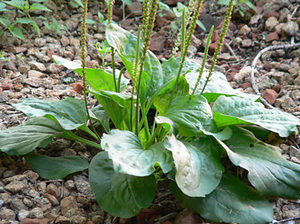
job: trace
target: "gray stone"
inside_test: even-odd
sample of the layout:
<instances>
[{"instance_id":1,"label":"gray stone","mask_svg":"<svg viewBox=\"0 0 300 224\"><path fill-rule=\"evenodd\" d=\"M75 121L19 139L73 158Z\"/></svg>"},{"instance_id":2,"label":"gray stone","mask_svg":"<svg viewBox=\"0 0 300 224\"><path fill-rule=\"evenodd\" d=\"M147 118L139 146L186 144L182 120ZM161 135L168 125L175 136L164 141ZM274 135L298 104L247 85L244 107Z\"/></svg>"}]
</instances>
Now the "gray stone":
<instances>
[{"instance_id":1,"label":"gray stone","mask_svg":"<svg viewBox=\"0 0 300 224\"><path fill-rule=\"evenodd\" d=\"M300 74L299 74L294 81L294 84L298 86L300 86Z\"/></svg>"},{"instance_id":2,"label":"gray stone","mask_svg":"<svg viewBox=\"0 0 300 224\"><path fill-rule=\"evenodd\" d=\"M24 205L26 205L26 206L31 208L32 207L34 203L32 202L33 201L28 198L26 196L23 200Z\"/></svg>"},{"instance_id":3,"label":"gray stone","mask_svg":"<svg viewBox=\"0 0 300 224\"><path fill-rule=\"evenodd\" d=\"M28 214L29 216L29 211L25 210L26 209L22 209L18 212L18 216L17 214L19 221L21 221L26 218L27 218Z\"/></svg>"},{"instance_id":4,"label":"gray stone","mask_svg":"<svg viewBox=\"0 0 300 224\"><path fill-rule=\"evenodd\" d=\"M8 98L6 93L0 92L0 103L3 103L8 101Z\"/></svg>"},{"instance_id":5,"label":"gray stone","mask_svg":"<svg viewBox=\"0 0 300 224\"><path fill-rule=\"evenodd\" d=\"M1 198L0 201L0 208L2 208L2 207L4 203L4 202Z\"/></svg>"},{"instance_id":6,"label":"gray stone","mask_svg":"<svg viewBox=\"0 0 300 224\"><path fill-rule=\"evenodd\" d=\"M288 71L290 69L290 65L283 63L281 63L279 69L280 67L280 70L284 71Z\"/></svg>"},{"instance_id":7,"label":"gray stone","mask_svg":"<svg viewBox=\"0 0 300 224\"><path fill-rule=\"evenodd\" d=\"M241 45L242 43L242 47L249 47L253 44L252 43L251 39L244 39L246 40L242 40Z\"/></svg>"},{"instance_id":8,"label":"gray stone","mask_svg":"<svg viewBox=\"0 0 300 224\"><path fill-rule=\"evenodd\" d=\"M41 72L34 70L30 70L28 73L28 77L31 78L41 78L45 77L45 74Z\"/></svg>"},{"instance_id":9,"label":"gray stone","mask_svg":"<svg viewBox=\"0 0 300 224\"><path fill-rule=\"evenodd\" d=\"M72 180L67 180L64 185L65 185L65 187L69 190L73 190L75 186L74 181Z\"/></svg>"},{"instance_id":10,"label":"gray stone","mask_svg":"<svg viewBox=\"0 0 300 224\"><path fill-rule=\"evenodd\" d=\"M29 213L27 217L32 218L43 218L43 212L42 208L36 207L37 208L33 208Z\"/></svg>"},{"instance_id":11,"label":"gray stone","mask_svg":"<svg viewBox=\"0 0 300 224\"><path fill-rule=\"evenodd\" d=\"M32 183L36 183L37 179L39 178L39 174L30 170L25 173L25 174L28 180Z\"/></svg>"},{"instance_id":12,"label":"gray stone","mask_svg":"<svg viewBox=\"0 0 300 224\"><path fill-rule=\"evenodd\" d=\"M22 182L18 181L14 181L8 184L4 187L5 189L6 190L14 194L15 194L25 189L26 187L26 185Z\"/></svg>"},{"instance_id":13,"label":"gray stone","mask_svg":"<svg viewBox=\"0 0 300 224\"><path fill-rule=\"evenodd\" d=\"M27 65L22 65L24 64L20 65L18 68L18 71L23 74L27 74L30 69L30 66L26 64Z\"/></svg>"},{"instance_id":14,"label":"gray stone","mask_svg":"<svg viewBox=\"0 0 300 224\"><path fill-rule=\"evenodd\" d=\"M265 26L267 30L272 31L274 30L276 25L278 25L279 22L278 21L275 17L271 16L272 17L269 17L265 23Z\"/></svg>"},{"instance_id":15,"label":"gray stone","mask_svg":"<svg viewBox=\"0 0 300 224\"><path fill-rule=\"evenodd\" d=\"M52 63L47 67L47 71L52 74L57 74L61 72L63 68L63 67L58 65L54 63Z\"/></svg>"},{"instance_id":16,"label":"gray stone","mask_svg":"<svg viewBox=\"0 0 300 224\"><path fill-rule=\"evenodd\" d=\"M13 50L15 54L23 53L27 51L27 48L25 47L17 47L19 46L13 48L15 49Z\"/></svg>"},{"instance_id":17,"label":"gray stone","mask_svg":"<svg viewBox=\"0 0 300 224\"><path fill-rule=\"evenodd\" d=\"M4 205L9 204L11 202L12 198L13 197L9 194L11 193L4 192L6 193L1 193L0 195L1 201L2 199L4 203L2 204Z\"/></svg>"},{"instance_id":18,"label":"gray stone","mask_svg":"<svg viewBox=\"0 0 300 224\"><path fill-rule=\"evenodd\" d=\"M68 218L63 216L59 216L55 221L56 224L71 224L71 220Z\"/></svg>"},{"instance_id":19,"label":"gray stone","mask_svg":"<svg viewBox=\"0 0 300 224\"><path fill-rule=\"evenodd\" d=\"M46 69L45 65L39 62L34 61L30 61L32 62L29 62L29 65L34 69L36 69L43 72L44 71L46 71Z\"/></svg>"},{"instance_id":20,"label":"gray stone","mask_svg":"<svg viewBox=\"0 0 300 224\"><path fill-rule=\"evenodd\" d=\"M45 197L50 201L53 206L55 206L59 205L59 202L55 196L47 193L46 195L45 193Z\"/></svg>"},{"instance_id":21,"label":"gray stone","mask_svg":"<svg viewBox=\"0 0 300 224\"><path fill-rule=\"evenodd\" d=\"M3 181L6 185L7 184L14 181L25 181L26 179L26 175L22 174L20 175L16 175L13 171L13 175L7 178L3 179Z\"/></svg>"},{"instance_id":22,"label":"gray stone","mask_svg":"<svg viewBox=\"0 0 300 224\"><path fill-rule=\"evenodd\" d=\"M60 195L60 193L56 185L52 183L48 184L46 188L46 192L56 197L57 199Z\"/></svg>"},{"instance_id":23,"label":"gray stone","mask_svg":"<svg viewBox=\"0 0 300 224\"><path fill-rule=\"evenodd\" d=\"M68 39L65 35L62 35L61 39L60 40L62 45L65 46L69 45L70 43L69 37Z\"/></svg>"},{"instance_id":24,"label":"gray stone","mask_svg":"<svg viewBox=\"0 0 300 224\"><path fill-rule=\"evenodd\" d=\"M80 48L80 40L76 38L73 38L73 36L70 40L70 45L76 48Z\"/></svg>"},{"instance_id":25,"label":"gray stone","mask_svg":"<svg viewBox=\"0 0 300 224\"><path fill-rule=\"evenodd\" d=\"M16 173L12 170L6 170L3 174L3 178L7 178L4 180L4 183L8 183L12 181L6 181L9 177L13 177L15 174Z\"/></svg>"},{"instance_id":26,"label":"gray stone","mask_svg":"<svg viewBox=\"0 0 300 224\"><path fill-rule=\"evenodd\" d=\"M34 45L38 47L42 47L46 45L46 39L42 38L36 38L34 42Z\"/></svg>"},{"instance_id":27,"label":"gray stone","mask_svg":"<svg viewBox=\"0 0 300 224\"><path fill-rule=\"evenodd\" d=\"M296 100L300 101L300 90L296 89L298 90L293 90L291 93L291 97L295 100Z\"/></svg>"},{"instance_id":28,"label":"gray stone","mask_svg":"<svg viewBox=\"0 0 300 224\"><path fill-rule=\"evenodd\" d=\"M251 32L251 28L248 27L250 26L245 25L243 26L242 27L239 32L239 33L243 35L247 35Z\"/></svg>"},{"instance_id":29,"label":"gray stone","mask_svg":"<svg viewBox=\"0 0 300 224\"><path fill-rule=\"evenodd\" d=\"M76 200L73 196L70 196L63 198L60 203L61 208L61 212L64 216L70 209L74 208L77 208L78 206Z\"/></svg>"},{"instance_id":30,"label":"gray stone","mask_svg":"<svg viewBox=\"0 0 300 224\"><path fill-rule=\"evenodd\" d=\"M3 207L0 211L0 215L1 219L8 220L15 220L16 215L13 210Z\"/></svg>"},{"instance_id":31,"label":"gray stone","mask_svg":"<svg viewBox=\"0 0 300 224\"><path fill-rule=\"evenodd\" d=\"M93 200L95 199L95 197L90 187L90 186L89 182L87 178L81 175L77 175L79 176L74 176L75 184L75 185L78 191L87 197L88 199Z\"/></svg>"},{"instance_id":32,"label":"gray stone","mask_svg":"<svg viewBox=\"0 0 300 224\"><path fill-rule=\"evenodd\" d=\"M72 223L77 224L86 224L87 222L87 218L83 216L81 216L75 215L77 216L72 216L70 219Z\"/></svg>"},{"instance_id":33,"label":"gray stone","mask_svg":"<svg viewBox=\"0 0 300 224\"><path fill-rule=\"evenodd\" d=\"M14 197L11 201L10 206L13 210L16 210L27 209L27 208L24 204L21 199L15 198Z\"/></svg>"},{"instance_id":34,"label":"gray stone","mask_svg":"<svg viewBox=\"0 0 300 224\"><path fill-rule=\"evenodd\" d=\"M42 85L43 84L43 80L40 78L30 77L32 78L28 78L24 80L24 84L25 83L33 87L38 87Z\"/></svg>"},{"instance_id":35,"label":"gray stone","mask_svg":"<svg viewBox=\"0 0 300 224\"><path fill-rule=\"evenodd\" d=\"M297 23L292 21L289 21L289 22L285 24L282 28L282 29L285 33L286 34L289 36L295 36L299 29L299 27Z\"/></svg>"}]
</instances>

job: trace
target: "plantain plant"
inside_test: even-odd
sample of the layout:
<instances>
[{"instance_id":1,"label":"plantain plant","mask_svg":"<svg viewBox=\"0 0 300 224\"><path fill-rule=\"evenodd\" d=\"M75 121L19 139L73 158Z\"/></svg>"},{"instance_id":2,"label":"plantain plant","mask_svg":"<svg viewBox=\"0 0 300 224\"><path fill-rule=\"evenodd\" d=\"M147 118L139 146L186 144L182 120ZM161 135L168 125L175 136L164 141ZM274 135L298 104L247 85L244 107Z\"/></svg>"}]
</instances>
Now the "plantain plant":
<instances>
[{"instance_id":1,"label":"plantain plant","mask_svg":"<svg viewBox=\"0 0 300 224\"><path fill-rule=\"evenodd\" d=\"M213 70L228 27L233 6L233 0L229 4L219 43L208 71L204 69L205 56L202 65L186 58L187 51L200 11L202 0L195 2L190 20L184 20L188 25L187 32L183 21L181 32L181 54L177 57L173 56L161 63L148 48L158 3L158 0L144 0L143 24L139 28L136 36L109 21L106 30L106 39L115 55L121 58L124 67L119 70L115 67L97 69L85 68L85 19L83 20L82 57L82 65L54 55L55 62L82 75L84 85L89 84L89 92L98 100L99 105L91 109L87 108L86 95L84 100L69 98L56 102L33 99L26 99L12 106L27 115L30 119L23 125L0 131L0 150L10 155L25 156L27 162L42 178L51 179L63 178L72 173L88 169L91 187L100 206L112 215L126 218L136 216L141 209L150 206L156 194L156 183L164 179L170 179L170 189L181 202L183 207L191 208L207 219L217 222L254 223L266 223L273 219L272 206L268 200L277 197L296 199L300 197L300 165L286 160L281 156L279 147L265 143L268 137L275 134L282 138L298 132L299 119L290 114L274 109L265 109L257 96L243 93L231 88L224 75ZM39 150L51 142L55 138L64 138L82 142L100 151L90 161L80 156L51 157L39 154ZM78 135L76 129L88 133L91 138L84 138ZM131 85L122 75L125 69L130 73ZM206 56L212 31L211 30L205 52ZM87 11L87 1L84 1L84 15ZM112 15L113 1L108 14Z\"/></svg>"}]
</instances>

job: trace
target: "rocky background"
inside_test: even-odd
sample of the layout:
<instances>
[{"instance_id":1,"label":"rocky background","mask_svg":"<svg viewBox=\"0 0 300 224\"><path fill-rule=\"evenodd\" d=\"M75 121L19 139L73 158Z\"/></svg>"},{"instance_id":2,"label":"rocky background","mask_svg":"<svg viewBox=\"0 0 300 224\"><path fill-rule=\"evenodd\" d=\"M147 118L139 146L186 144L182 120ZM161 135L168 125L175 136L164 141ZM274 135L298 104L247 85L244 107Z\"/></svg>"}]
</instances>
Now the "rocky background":
<instances>
[{"instance_id":1,"label":"rocky background","mask_svg":"<svg viewBox=\"0 0 300 224\"><path fill-rule=\"evenodd\" d=\"M90 189L86 172L71 176L63 180L47 181L42 179L28 167L22 158L8 156L0 153L0 224L21 224L74 223L78 224L147 223L179 224L184 223L209 223L190 210L183 210L167 189L167 183L162 182L159 186L157 197L150 208L142 210L137 217L125 220L113 217L103 211L96 202L93 194ZM55 32L47 30L41 22L42 33L41 37L37 37L30 27L25 27L28 31L26 41L19 40L6 33L0 38L0 51L6 60L0 60L0 130L21 124L27 119L24 115L13 109L11 105L25 98L33 97L43 99L58 100L68 96L81 98L83 88L79 76L73 72L55 64L52 59L52 55L58 55L73 60L80 60L80 43L81 7L73 8L66 4L58 4L50 0L45 4L54 12L43 14L50 19L53 16L66 27L61 36ZM225 73L232 86L248 93L254 93L251 82L251 64L255 56L265 47L286 43L300 43L300 0L254 0L258 13L247 9L243 18L236 9L216 70ZM264 53L256 65L255 81L260 92L266 101L275 107L300 117L300 47L272 50ZM170 57L176 36L176 31L172 26L172 22L176 21L176 15L163 11L157 18L150 48L156 53L159 59ZM136 2L131 6L125 6L117 1L113 19L129 31L136 32L137 24L141 22L141 4ZM41 151L49 155L82 155L90 159L95 152L82 144L66 140L57 140ZM104 25L97 23L88 25L88 48L87 67L98 67L101 63L95 44L104 40ZM212 1L206 1L200 19L208 30L212 24L220 28L226 9ZM293 219L300 217L300 201L280 200L273 200L275 215L274 220ZM300 164L300 135L279 142L283 155L287 159ZM200 62L203 54L207 33L198 27L189 50L189 57ZM106 9L103 2L90 0L88 18L98 22L97 14L99 10L105 15ZM210 49L211 55L216 47L218 35L215 31ZM176 6L177 1L173 0L162 1L170 6ZM290 220L289 224L300 223L300 220ZM111 58L105 57L108 62Z\"/></svg>"}]
</instances>

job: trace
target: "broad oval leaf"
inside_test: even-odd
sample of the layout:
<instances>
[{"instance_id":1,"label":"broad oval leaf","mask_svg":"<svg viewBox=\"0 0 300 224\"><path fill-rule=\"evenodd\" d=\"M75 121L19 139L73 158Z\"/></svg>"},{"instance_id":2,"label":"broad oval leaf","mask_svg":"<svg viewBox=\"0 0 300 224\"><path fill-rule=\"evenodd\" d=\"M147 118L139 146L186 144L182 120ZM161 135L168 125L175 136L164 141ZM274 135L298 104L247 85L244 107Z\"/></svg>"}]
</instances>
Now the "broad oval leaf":
<instances>
[{"instance_id":1,"label":"broad oval leaf","mask_svg":"<svg viewBox=\"0 0 300 224\"><path fill-rule=\"evenodd\" d=\"M166 117L172 120L175 124L175 129L178 129L180 135L189 137L196 136L203 131L201 130L214 131L216 127L212 118L212 112L210 107L207 101L204 97L200 95L190 96L181 96L177 97L171 101L169 107L165 113L160 113L159 115Z\"/></svg>"},{"instance_id":2,"label":"broad oval leaf","mask_svg":"<svg viewBox=\"0 0 300 224\"><path fill-rule=\"evenodd\" d=\"M93 192L95 193L96 199L100 206L109 213L115 216L126 218L133 217L139 213L140 209L145 208L150 206L153 199L154 199L156 191L156 185L155 178L153 175L145 177L137 177L120 173L115 173L112 162L109 158L107 152L99 152L92 160L89 169L89 179Z\"/></svg>"},{"instance_id":3,"label":"broad oval leaf","mask_svg":"<svg viewBox=\"0 0 300 224\"><path fill-rule=\"evenodd\" d=\"M86 124L87 120L86 109L85 111L84 101L72 98L67 98L63 100L59 101L49 101L41 100L33 98L28 98L19 103L13 105L14 108L21 111L30 117L44 116L48 118L52 119L56 121L66 130L72 130Z\"/></svg>"},{"instance_id":4,"label":"broad oval leaf","mask_svg":"<svg viewBox=\"0 0 300 224\"><path fill-rule=\"evenodd\" d=\"M199 142L182 142L177 140L173 134L169 139L165 141L165 147L172 152L173 157L176 169L176 173L175 178L177 184L182 191L187 195L193 197L203 197L208 194L212 192L218 185L221 179L224 169L220 161L221 159L221 154L218 145L215 144L213 138L200 138Z\"/></svg>"},{"instance_id":5,"label":"broad oval leaf","mask_svg":"<svg viewBox=\"0 0 300 224\"><path fill-rule=\"evenodd\" d=\"M37 154L29 154L26 158L27 163L30 165L33 170L39 174L42 178L47 179L60 179L65 177L70 174L88 169L89 165L87 159L81 156L71 156L53 157Z\"/></svg>"},{"instance_id":6,"label":"broad oval leaf","mask_svg":"<svg viewBox=\"0 0 300 224\"><path fill-rule=\"evenodd\" d=\"M224 143L220 141L219 142L226 151L230 159L234 165L239 166L247 170L248 170L248 178L252 185L260 192L266 195L277 196L291 198L300 198L300 165L295 163L290 162L284 159L279 153L280 149L274 146L266 144L255 138L255 137L250 131L240 128L232 127L233 133L232 137Z\"/></svg>"},{"instance_id":7,"label":"broad oval leaf","mask_svg":"<svg viewBox=\"0 0 300 224\"><path fill-rule=\"evenodd\" d=\"M133 64L135 59L136 53L136 49L137 39L134 35L118 26L114 24L109 24L106 29L106 39L110 46L117 50L118 54L122 60L132 78L133 76ZM148 50L146 56L143 69L143 73L141 83L141 98L142 102L144 102L158 93L163 83L163 78L161 64L157 58L152 52ZM142 52L142 46L143 44L141 40L140 49ZM140 55L143 54L140 51Z\"/></svg>"},{"instance_id":8,"label":"broad oval leaf","mask_svg":"<svg viewBox=\"0 0 300 224\"><path fill-rule=\"evenodd\" d=\"M227 80L226 76L224 74L215 71L211 77L204 91L203 95L208 101L209 102L215 101L218 97L223 95L228 96L238 96L246 98L255 101L260 98L259 97L259 96L251 94L247 94L240 91L232 88ZM199 65L194 62L197 65L194 65L195 69L188 73L185 76L187 80L190 85L190 94L193 91L199 74L199 71L197 70L200 65ZM196 91L195 90L195 94L200 94L202 90L206 80L209 73L208 71L205 71L202 76Z\"/></svg>"},{"instance_id":9,"label":"broad oval leaf","mask_svg":"<svg viewBox=\"0 0 300 224\"><path fill-rule=\"evenodd\" d=\"M92 89L96 91L102 91L100 90L111 91L115 91L114 81L112 71L107 70L97 69L86 68L85 70L86 74L86 78L87 82ZM128 78L127 80L122 74L120 82L120 90L123 91L127 86L129 82ZM119 75L120 71L116 69L116 80L118 80ZM74 70L80 74L83 72L79 69Z\"/></svg>"},{"instance_id":10,"label":"broad oval leaf","mask_svg":"<svg viewBox=\"0 0 300 224\"><path fill-rule=\"evenodd\" d=\"M102 126L104 128L105 132L109 132L110 128L110 124L109 123L110 119L109 116L101 105L99 105L91 109L91 111L90 116L94 119L98 121Z\"/></svg>"},{"instance_id":11,"label":"broad oval leaf","mask_svg":"<svg viewBox=\"0 0 300 224\"><path fill-rule=\"evenodd\" d=\"M231 125L248 124L255 124L260 126L266 129L278 133L282 137L288 137L292 133L298 133L297 125L300 125L300 120L294 116L290 114L281 111L277 109L266 109L263 104L244 98L238 97L230 97L220 96L214 104L212 109L214 114L214 119L218 127L222 127Z\"/></svg>"},{"instance_id":12,"label":"broad oval leaf","mask_svg":"<svg viewBox=\"0 0 300 224\"><path fill-rule=\"evenodd\" d=\"M61 135L65 132L60 125L53 121L44 117L36 117L30 119L23 125L6 129L0 131L0 151L4 152L10 155L24 155L32 151L38 147L43 147L50 143L53 138Z\"/></svg>"},{"instance_id":13,"label":"broad oval leaf","mask_svg":"<svg viewBox=\"0 0 300 224\"><path fill-rule=\"evenodd\" d=\"M170 186L173 193L182 202L182 206L194 210L201 215L201 216L214 222L238 223L243 224L262 224L267 223L273 220L273 212L272 205L258 194L255 190L244 183L237 178L225 172L218 187L210 194L204 198L189 197L183 194L174 183Z\"/></svg>"},{"instance_id":14,"label":"broad oval leaf","mask_svg":"<svg viewBox=\"0 0 300 224\"><path fill-rule=\"evenodd\" d=\"M164 173L169 172L173 167L173 163L171 155L169 151L165 149L162 143L158 143L152 146L146 150L143 149L139 140L135 134L129 131L123 131L115 129L116 130L112 130L107 134L103 134L101 142L101 146L104 150L108 152L109 157L112 159L113 165L115 172L127 174L137 176L147 176L151 174L155 171L155 165L159 165L162 169Z\"/></svg>"},{"instance_id":15,"label":"broad oval leaf","mask_svg":"<svg viewBox=\"0 0 300 224\"><path fill-rule=\"evenodd\" d=\"M99 68L95 69L91 68L85 68L85 72L86 80L89 85L93 90L98 91L104 90L107 91L115 91L114 81L112 73L110 70L104 70ZM81 75L82 75L81 63L74 62L56 55L53 55L53 58L56 64L61 65L62 65L67 68L76 72ZM127 86L129 82L130 81L122 76L121 75L120 91L124 90ZM120 70L116 69L116 79L118 79Z\"/></svg>"}]
</instances>

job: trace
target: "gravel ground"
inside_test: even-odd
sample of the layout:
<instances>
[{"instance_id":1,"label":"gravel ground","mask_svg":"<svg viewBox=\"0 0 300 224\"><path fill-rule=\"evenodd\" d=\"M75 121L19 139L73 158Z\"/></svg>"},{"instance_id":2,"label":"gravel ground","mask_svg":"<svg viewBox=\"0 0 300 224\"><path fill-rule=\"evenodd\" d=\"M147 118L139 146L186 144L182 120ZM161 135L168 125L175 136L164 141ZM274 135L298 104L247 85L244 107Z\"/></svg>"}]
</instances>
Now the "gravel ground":
<instances>
[{"instance_id":1,"label":"gravel ground","mask_svg":"<svg viewBox=\"0 0 300 224\"><path fill-rule=\"evenodd\" d=\"M86 172L71 176L63 180L51 181L46 181L42 179L28 167L22 158L11 157L0 153L0 224L69 223L103 223L107 224L114 223L210 223L204 221L194 212L187 210L183 210L167 190L163 182L159 188L158 195L150 209L143 210L136 218L126 220L114 218L102 210L96 202L93 194L90 189ZM27 119L23 114L13 109L11 105L25 98L33 97L43 99L58 100L68 96L82 98L82 86L79 76L73 72L55 64L52 59L53 54L73 60L80 60L80 9L57 6L51 1L47 1L47 6L55 12L55 17L66 25L67 30L63 31L63 35L57 37L55 33L42 29L43 37L37 37L33 34L28 36L27 41L21 41L6 34L1 38L0 50L7 61L0 61L0 130L21 124ZM247 18L240 19L239 13L235 13L231 24L226 43L216 69L226 74L232 86L248 93L254 93L251 82L251 63L260 50L266 47L284 43L299 42L300 38L299 26L300 22L300 13L299 0L279 0L275 1L263 0L256 2L258 14L249 14ZM300 48L295 48L271 50L262 55L256 66L257 71L255 77L257 87L266 101L275 107L300 117ZM156 28L151 45L151 49L156 52L159 58L169 57L174 35L169 23L175 18L169 14L157 18ZM57 140L42 151L50 155L83 155L89 159L96 151L81 144L66 140ZM98 41L104 40L104 26L100 24L89 25L88 32L88 48L87 67L99 67L100 60L95 45ZM300 217L300 200L295 201L279 199L274 202L275 220ZM136 23L141 20L137 11L141 5L135 3L135 7L128 7L126 11L127 18L123 20L122 10L118 7L115 12L115 20L128 30L136 31ZM224 9L214 3L208 1L201 15L201 21L208 27L213 24L218 26L222 20ZM280 145L283 155L287 159L300 164L300 135L285 140ZM207 34L199 29L194 35L188 55L195 60L201 60L205 38ZM88 17L97 21L97 13L99 9L104 9L102 3L91 1ZM168 0L168 4L172 5L177 1ZM215 45L211 44L210 52L214 50ZM217 40L217 35L214 35L213 42ZM289 224L298 222L291 220Z\"/></svg>"}]
</instances>

